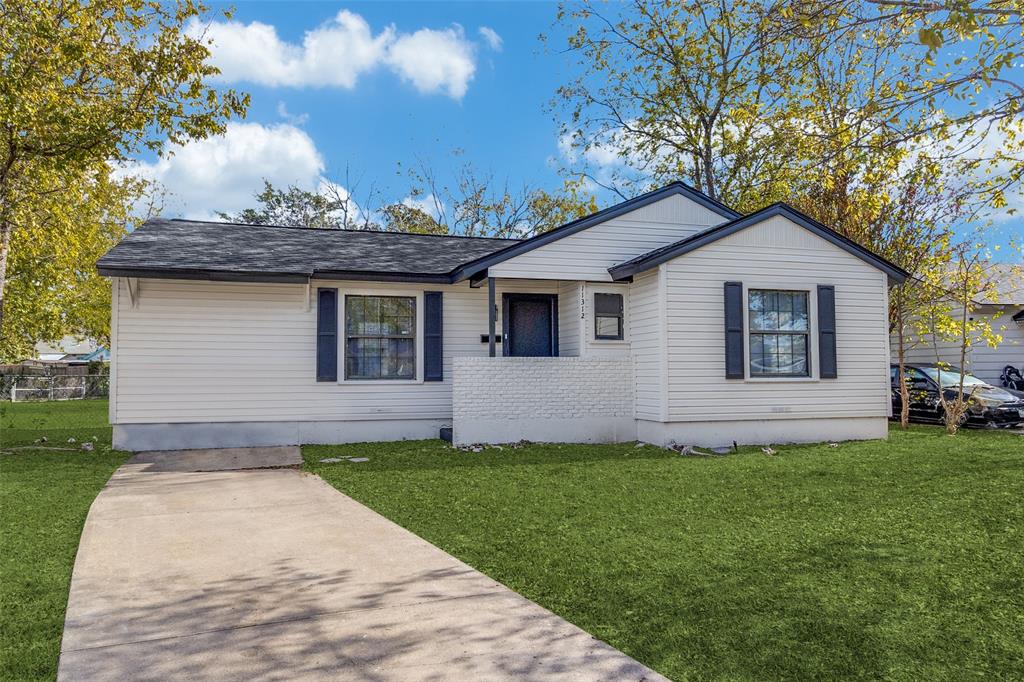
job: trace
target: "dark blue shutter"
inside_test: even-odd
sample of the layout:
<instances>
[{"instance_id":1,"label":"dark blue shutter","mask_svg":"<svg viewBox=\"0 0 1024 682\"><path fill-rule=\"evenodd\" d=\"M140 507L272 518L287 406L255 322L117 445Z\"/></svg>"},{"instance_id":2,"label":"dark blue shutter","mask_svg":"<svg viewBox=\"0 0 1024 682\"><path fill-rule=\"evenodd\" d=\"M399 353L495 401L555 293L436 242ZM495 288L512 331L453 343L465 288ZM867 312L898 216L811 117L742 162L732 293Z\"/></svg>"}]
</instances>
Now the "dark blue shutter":
<instances>
[{"instance_id":1,"label":"dark blue shutter","mask_svg":"<svg viewBox=\"0 0 1024 682\"><path fill-rule=\"evenodd\" d=\"M820 378L837 378L836 324L835 315L835 290L833 285L818 285L817 290L818 324L819 346L819 368Z\"/></svg>"},{"instance_id":2,"label":"dark blue shutter","mask_svg":"<svg viewBox=\"0 0 1024 682\"><path fill-rule=\"evenodd\" d=\"M317 290L317 381L337 381L338 333L338 294L336 289L321 288Z\"/></svg>"},{"instance_id":3,"label":"dark blue shutter","mask_svg":"<svg viewBox=\"0 0 1024 682\"><path fill-rule=\"evenodd\" d=\"M443 319L442 292L424 292L424 381L443 381Z\"/></svg>"},{"instance_id":4,"label":"dark blue shutter","mask_svg":"<svg viewBox=\"0 0 1024 682\"><path fill-rule=\"evenodd\" d=\"M744 322L743 287L741 282L724 282L725 343L726 379L745 379Z\"/></svg>"}]
</instances>

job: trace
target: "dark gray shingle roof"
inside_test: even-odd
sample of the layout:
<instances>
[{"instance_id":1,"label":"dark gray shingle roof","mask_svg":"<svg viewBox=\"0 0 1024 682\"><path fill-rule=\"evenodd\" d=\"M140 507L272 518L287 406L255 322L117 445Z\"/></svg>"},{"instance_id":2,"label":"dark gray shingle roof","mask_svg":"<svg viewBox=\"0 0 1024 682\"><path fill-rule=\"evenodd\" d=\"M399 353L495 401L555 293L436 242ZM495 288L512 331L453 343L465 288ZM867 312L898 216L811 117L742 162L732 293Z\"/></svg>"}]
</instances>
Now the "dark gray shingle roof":
<instances>
[{"instance_id":1,"label":"dark gray shingle roof","mask_svg":"<svg viewBox=\"0 0 1024 682\"><path fill-rule=\"evenodd\" d=\"M303 280L312 276L328 277L332 274L363 275L365 279L444 281L459 265L491 254L513 244L518 240L346 230L316 229L180 220L153 219L148 221L126 237L99 260L97 266L101 275L118 276L181 277L211 279Z\"/></svg>"}]
</instances>

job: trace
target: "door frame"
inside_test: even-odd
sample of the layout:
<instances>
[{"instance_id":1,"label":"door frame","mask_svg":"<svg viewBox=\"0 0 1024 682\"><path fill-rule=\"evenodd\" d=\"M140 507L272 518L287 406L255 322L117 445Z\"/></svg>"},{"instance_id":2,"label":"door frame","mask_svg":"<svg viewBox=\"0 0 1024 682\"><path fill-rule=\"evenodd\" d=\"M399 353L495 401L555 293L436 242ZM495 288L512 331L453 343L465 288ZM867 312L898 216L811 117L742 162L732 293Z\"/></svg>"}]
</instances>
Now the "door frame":
<instances>
[{"instance_id":1,"label":"door frame","mask_svg":"<svg viewBox=\"0 0 1024 682\"><path fill-rule=\"evenodd\" d=\"M512 331L510 323L510 302L515 300L548 302L550 306L551 334L551 357L558 357L559 352L558 343L558 294L512 293L502 293L502 356L510 357L510 335Z\"/></svg>"}]
</instances>

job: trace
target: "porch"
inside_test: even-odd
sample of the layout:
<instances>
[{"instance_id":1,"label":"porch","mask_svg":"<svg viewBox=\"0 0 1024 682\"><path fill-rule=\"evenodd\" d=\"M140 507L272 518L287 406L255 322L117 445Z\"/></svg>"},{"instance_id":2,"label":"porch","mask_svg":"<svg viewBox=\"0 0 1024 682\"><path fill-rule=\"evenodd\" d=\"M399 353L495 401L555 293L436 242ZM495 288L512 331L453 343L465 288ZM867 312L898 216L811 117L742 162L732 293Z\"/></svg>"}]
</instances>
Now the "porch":
<instances>
[{"instance_id":1,"label":"porch","mask_svg":"<svg viewBox=\"0 0 1024 682\"><path fill-rule=\"evenodd\" d=\"M487 333L480 336L489 357L566 357L628 355L630 350L628 325L629 303L629 287L628 283L487 277L471 281L470 286L474 288L487 287Z\"/></svg>"},{"instance_id":2,"label":"porch","mask_svg":"<svg viewBox=\"0 0 1024 682\"><path fill-rule=\"evenodd\" d=\"M485 277L470 284L477 287L487 285L488 332L481 340L488 344L487 356L453 357L453 443L461 445L476 443L506 443L524 440L543 442L622 442L636 438L634 407L634 371L628 336L628 285L624 283L551 280Z\"/></svg>"}]
</instances>

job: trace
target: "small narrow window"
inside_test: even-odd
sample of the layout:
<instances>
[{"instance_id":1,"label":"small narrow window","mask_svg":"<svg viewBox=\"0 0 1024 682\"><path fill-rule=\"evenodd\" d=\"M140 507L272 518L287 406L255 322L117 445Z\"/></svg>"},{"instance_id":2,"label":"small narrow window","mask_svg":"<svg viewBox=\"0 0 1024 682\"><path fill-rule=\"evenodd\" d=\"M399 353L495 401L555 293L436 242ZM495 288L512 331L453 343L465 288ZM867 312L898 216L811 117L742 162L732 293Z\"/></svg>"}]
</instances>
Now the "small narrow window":
<instances>
[{"instance_id":1,"label":"small narrow window","mask_svg":"<svg viewBox=\"0 0 1024 682\"><path fill-rule=\"evenodd\" d=\"M415 336L416 322L416 302L414 297L351 296L345 296L345 377L349 380L410 380L415 378L416 344Z\"/></svg>"},{"instance_id":2,"label":"small narrow window","mask_svg":"<svg viewBox=\"0 0 1024 682\"><path fill-rule=\"evenodd\" d=\"M796 291L749 290L750 376L787 376L792 377L809 376L808 292Z\"/></svg>"},{"instance_id":3,"label":"small narrow window","mask_svg":"<svg viewBox=\"0 0 1024 682\"><path fill-rule=\"evenodd\" d=\"M594 303L595 319L595 338L601 340L623 340L623 298L622 294L606 293L595 293Z\"/></svg>"}]
</instances>

